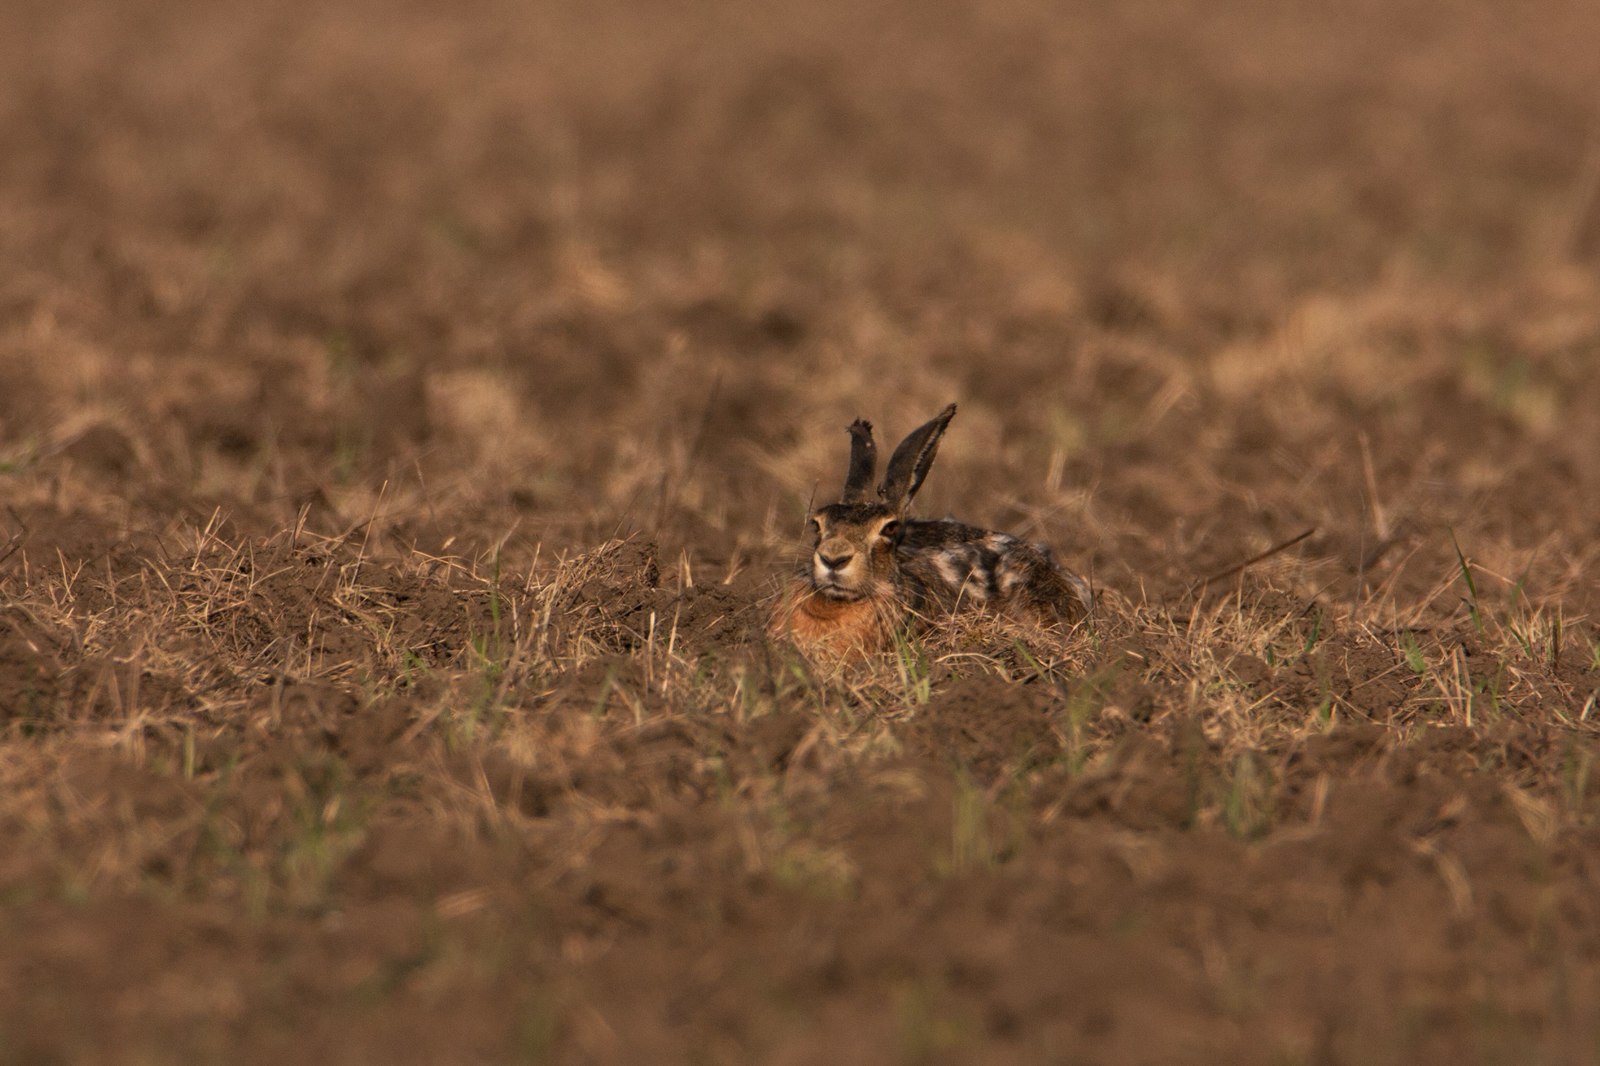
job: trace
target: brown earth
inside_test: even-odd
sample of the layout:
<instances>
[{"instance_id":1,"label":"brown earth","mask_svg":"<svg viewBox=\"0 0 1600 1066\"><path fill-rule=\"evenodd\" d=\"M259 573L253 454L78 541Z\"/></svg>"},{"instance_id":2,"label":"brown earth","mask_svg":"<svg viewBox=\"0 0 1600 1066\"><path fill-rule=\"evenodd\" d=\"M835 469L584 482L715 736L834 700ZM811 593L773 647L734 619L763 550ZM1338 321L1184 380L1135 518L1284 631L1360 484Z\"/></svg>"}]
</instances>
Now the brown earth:
<instances>
[{"instance_id":1,"label":"brown earth","mask_svg":"<svg viewBox=\"0 0 1600 1066\"><path fill-rule=\"evenodd\" d=\"M832 1063L1560 1063L1600 1058L1600 585L1600 49L1593 3L1071 4L874 0L796 5L357 0L342 5L12 0L0 17L0 1063L331 1062ZM1052 634L981 616L861 663L812 662L764 637L765 606L796 553L806 503L836 491L853 416L901 433L953 399L962 405L918 506L1047 541L1102 594L1093 624Z\"/></svg>"}]
</instances>

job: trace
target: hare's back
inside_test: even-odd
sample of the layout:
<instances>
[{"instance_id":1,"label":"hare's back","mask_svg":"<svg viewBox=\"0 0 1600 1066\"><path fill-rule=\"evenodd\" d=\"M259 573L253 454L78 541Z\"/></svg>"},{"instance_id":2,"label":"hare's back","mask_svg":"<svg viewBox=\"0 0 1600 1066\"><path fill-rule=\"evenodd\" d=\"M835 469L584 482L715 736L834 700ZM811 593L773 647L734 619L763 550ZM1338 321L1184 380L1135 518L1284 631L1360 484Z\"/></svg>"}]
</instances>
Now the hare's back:
<instances>
[{"instance_id":1,"label":"hare's back","mask_svg":"<svg viewBox=\"0 0 1600 1066\"><path fill-rule=\"evenodd\" d=\"M1087 587L1081 580L1058 569L1048 548L1007 534L947 520L907 520L896 553L902 586L918 609L940 606L948 608L993 606L1006 609L1029 608L1067 619L1086 613L1090 602Z\"/></svg>"},{"instance_id":2,"label":"hare's back","mask_svg":"<svg viewBox=\"0 0 1600 1066\"><path fill-rule=\"evenodd\" d=\"M948 519L944 520L908 520L904 524L896 556L902 579L919 607L931 606L930 600L953 607L960 604L983 605L1005 594L1002 584L1003 559L1024 544L1015 537Z\"/></svg>"}]
</instances>

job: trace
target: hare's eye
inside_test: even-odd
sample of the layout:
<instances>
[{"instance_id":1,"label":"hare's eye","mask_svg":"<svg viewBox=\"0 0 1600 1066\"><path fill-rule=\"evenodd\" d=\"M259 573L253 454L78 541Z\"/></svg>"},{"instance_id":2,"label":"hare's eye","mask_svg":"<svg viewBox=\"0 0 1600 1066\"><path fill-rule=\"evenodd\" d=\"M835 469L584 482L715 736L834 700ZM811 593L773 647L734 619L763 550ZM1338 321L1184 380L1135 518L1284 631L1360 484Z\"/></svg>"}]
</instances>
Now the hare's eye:
<instances>
[{"instance_id":1,"label":"hare's eye","mask_svg":"<svg viewBox=\"0 0 1600 1066\"><path fill-rule=\"evenodd\" d=\"M897 521L891 521L886 523L880 528L879 535L886 539L893 539L899 532L901 524Z\"/></svg>"}]
</instances>

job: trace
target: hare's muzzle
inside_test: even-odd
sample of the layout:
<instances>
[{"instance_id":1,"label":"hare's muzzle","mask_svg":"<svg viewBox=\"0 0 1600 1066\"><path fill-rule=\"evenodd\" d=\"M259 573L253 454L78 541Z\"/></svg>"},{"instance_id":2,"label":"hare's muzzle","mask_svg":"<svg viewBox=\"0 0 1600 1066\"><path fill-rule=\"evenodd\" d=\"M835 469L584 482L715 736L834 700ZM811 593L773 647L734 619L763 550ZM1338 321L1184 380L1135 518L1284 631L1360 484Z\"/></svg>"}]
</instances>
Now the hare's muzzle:
<instances>
[{"instance_id":1,"label":"hare's muzzle","mask_svg":"<svg viewBox=\"0 0 1600 1066\"><path fill-rule=\"evenodd\" d=\"M836 550L826 551L819 549L817 554L819 562L826 568L832 571L839 571L847 567L854 557L854 551L847 546L843 551Z\"/></svg>"},{"instance_id":2,"label":"hare's muzzle","mask_svg":"<svg viewBox=\"0 0 1600 1066\"><path fill-rule=\"evenodd\" d=\"M835 537L824 540L815 550L812 562L813 585L824 594L841 598L848 598L858 594L865 583L866 571L861 555L854 544L842 538Z\"/></svg>"}]
</instances>

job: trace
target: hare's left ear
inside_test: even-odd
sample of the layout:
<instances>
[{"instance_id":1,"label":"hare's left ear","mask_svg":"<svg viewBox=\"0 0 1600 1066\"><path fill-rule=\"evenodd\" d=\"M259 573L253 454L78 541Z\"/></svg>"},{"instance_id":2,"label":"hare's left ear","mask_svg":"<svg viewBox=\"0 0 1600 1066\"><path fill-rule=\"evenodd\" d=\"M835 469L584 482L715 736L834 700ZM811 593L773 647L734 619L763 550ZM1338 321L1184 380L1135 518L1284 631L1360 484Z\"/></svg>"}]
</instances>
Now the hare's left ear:
<instances>
[{"instance_id":1,"label":"hare's left ear","mask_svg":"<svg viewBox=\"0 0 1600 1066\"><path fill-rule=\"evenodd\" d=\"M870 423L858 418L848 428L851 435L851 455L846 479L840 498L841 503L861 503L868 499L872 481L875 475L877 454Z\"/></svg>"},{"instance_id":2,"label":"hare's left ear","mask_svg":"<svg viewBox=\"0 0 1600 1066\"><path fill-rule=\"evenodd\" d=\"M885 504L898 511L904 511L918 491L932 464L941 438L956 411L956 404L951 403L933 419L912 432L898 445L889 462L879 493Z\"/></svg>"}]
</instances>

